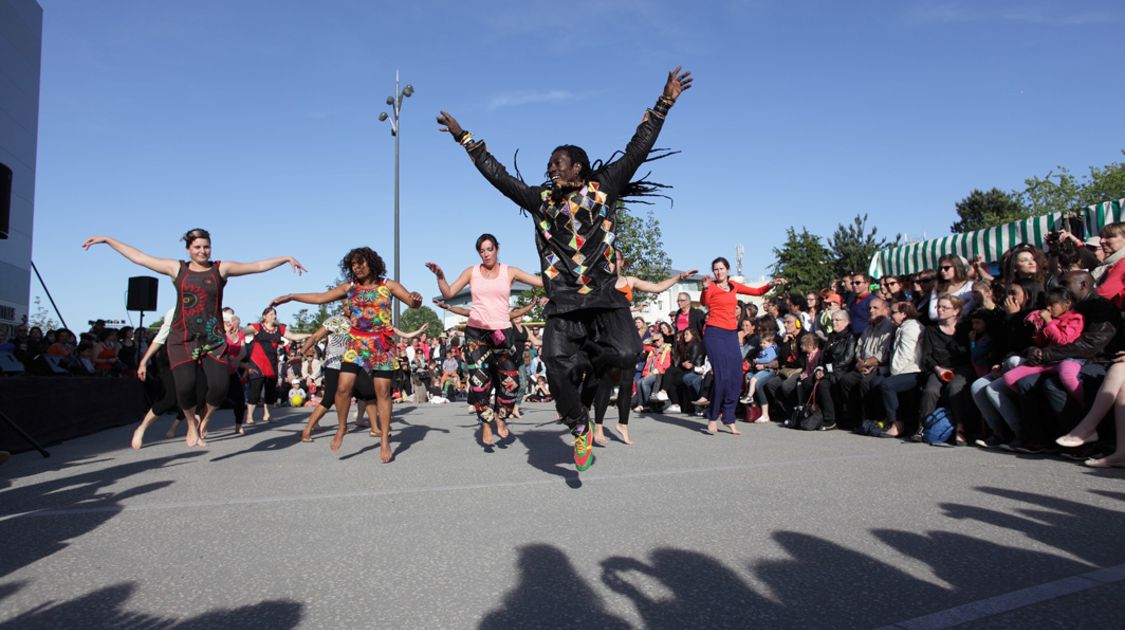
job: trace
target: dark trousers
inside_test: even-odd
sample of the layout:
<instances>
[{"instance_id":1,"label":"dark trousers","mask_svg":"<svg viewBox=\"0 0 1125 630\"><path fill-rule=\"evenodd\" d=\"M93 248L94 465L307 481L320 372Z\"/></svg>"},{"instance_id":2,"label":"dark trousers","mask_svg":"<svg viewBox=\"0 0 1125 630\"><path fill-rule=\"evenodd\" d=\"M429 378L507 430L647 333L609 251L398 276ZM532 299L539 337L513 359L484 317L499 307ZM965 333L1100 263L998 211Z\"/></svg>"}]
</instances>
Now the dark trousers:
<instances>
[{"instance_id":1,"label":"dark trousers","mask_svg":"<svg viewBox=\"0 0 1125 630\"><path fill-rule=\"evenodd\" d=\"M233 409L235 428L241 427L245 417L246 407L244 391L239 377L237 373L229 373L228 378L227 397L223 405L229 405Z\"/></svg>"},{"instance_id":2,"label":"dark trousers","mask_svg":"<svg viewBox=\"0 0 1125 630\"><path fill-rule=\"evenodd\" d=\"M798 381L800 373L795 373L784 379L779 376L768 379L762 388L767 399L771 418L776 421L784 421L791 413L795 403ZM821 388L828 390L828 386L826 382Z\"/></svg>"},{"instance_id":3,"label":"dark trousers","mask_svg":"<svg viewBox=\"0 0 1125 630\"><path fill-rule=\"evenodd\" d=\"M931 371L926 377L919 402L919 417L922 421L935 410L941 400L945 399L947 409L959 430L963 427L967 412L967 404L970 399L969 380L965 373L956 373L951 381L945 382Z\"/></svg>"},{"instance_id":4,"label":"dark trousers","mask_svg":"<svg viewBox=\"0 0 1125 630\"><path fill-rule=\"evenodd\" d=\"M733 424L736 420L735 411L741 389L742 373L742 363L736 331L712 327L708 327L704 334L704 345L714 373L714 390L706 416L710 420L721 419L724 424Z\"/></svg>"},{"instance_id":5,"label":"dark trousers","mask_svg":"<svg viewBox=\"0 0 1125 630\"><path fill-rule=\"evenodd\" d=\"M892 422L898 420L899 394L919 389L922 384L922 373L911 373L884 377L878 383L876 388L883 405L883 418Z\"/></svg>"},{"instance_id":6,"label":"dark trousers","mask_svg":"<svg viewBox=\"0 0 1125 630\"><path fill-rule=\"evenodd\" d=\"M590 419L580 393L583 382L589 378L593 384L605 377L620 379L620 370L626 371L630 379L642 348L628 308L614 309L584 309L549 316L544 327L542 357L546 366L549 387L562 421L575 432ZM628 394L623 389L618 396Z\"/></svg>"},{"instance_id":7,"label":"dark trousers","mask_svg":"<svg viewBox=\"0 0 1125 630\"><path fill-rule=\"evenodd\" d=\"M1016 382L1015 390L1020 408L1020 425L1011 428L1017 440L1025 443L1042 444L1074 427L1085 411L1073 400L1054 374L1032 374ZM1079 378L1086 390L1086 400L1092 400L1091 385L1095 389L1104 378L1106 370L1104 365L1087 361L1079 372Z\"/></svg>"},{"instance_id":8,"label":"dark trousers","mask_svg":"<svg viewBox=\"0 0 1125 630\"><path fill-rule=\"evenodd\" d=\"M807 404L812 397L816 405L821 411L824 425L829 426L836 423L836 414L834 402L831 393L831 384L827 376L819 381L814 377L809 377L803 380L799 380L799 374L794 376L797 380L795 384L793 401L799 404ZM812 395L815 386L815 399Z\"/></svg>"},{"instance_id":9,"label":"dark trousers","mask_svg":"<svg viewBox=\"0 0 1125 630\"><path fill-rule=\"evenodd\" d=\"M206 384L206 392L204 397L208 405L219 407L227 397L227 388L229 384L229 371L227 365L216 360L209 355L205 355L200 363L192 362L183 363L172 368L173 381L175 382L176 398L181 409L195 409L199 400L197 384L201 377Z\"/></svg>"},{"instance_id":10,"label":"dark trousers","mask_svg":"<svg viewBox=\"0 0 1125 630\"><path fill-rule=\"evenodd\" d=\"M840 424L846 428L852 428L859 425L866 418L872 415L869 403L872 398L870 394L880 376L877 371L865 375L853 370L838 375L834 384L836 391L836 402L839 413Z\"/></svg>"},{"instance_id":11,"label":"dark trousers","mask_svg":"<svg viewBox=\"0 0 1125 630\"><path fill-rule=\"evenodd\" d=\"M259 373L252 373L248 381L247 400L251 405L266 404L275 404L277 399L277 376L272 376L268 377L264 376Z\"/></svg>"}]
</instances>

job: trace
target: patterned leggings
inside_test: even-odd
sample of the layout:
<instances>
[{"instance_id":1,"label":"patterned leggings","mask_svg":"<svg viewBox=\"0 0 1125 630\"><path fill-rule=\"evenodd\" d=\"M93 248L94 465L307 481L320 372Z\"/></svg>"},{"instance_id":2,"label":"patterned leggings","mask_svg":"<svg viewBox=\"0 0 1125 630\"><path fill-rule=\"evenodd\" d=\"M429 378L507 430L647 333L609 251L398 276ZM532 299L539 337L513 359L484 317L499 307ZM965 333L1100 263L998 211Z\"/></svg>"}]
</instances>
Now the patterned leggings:
<instances>
[{"instance_id":1,"label":"patterned leggings","mask_svg":"<svg viewBox=\"0 0 1125 630\"><path fill-rule=\"evenodd\" d=\"M485 330L473 327L465 327L466 366L469 386L468 400L478 413L483 413L491 407L491 396L494 388L499 417L504 419L511 415L512 409L517 400L519 385L518 370L513 359L513 332L511 328L498 331Z\"/></svg>"}]
</instances>

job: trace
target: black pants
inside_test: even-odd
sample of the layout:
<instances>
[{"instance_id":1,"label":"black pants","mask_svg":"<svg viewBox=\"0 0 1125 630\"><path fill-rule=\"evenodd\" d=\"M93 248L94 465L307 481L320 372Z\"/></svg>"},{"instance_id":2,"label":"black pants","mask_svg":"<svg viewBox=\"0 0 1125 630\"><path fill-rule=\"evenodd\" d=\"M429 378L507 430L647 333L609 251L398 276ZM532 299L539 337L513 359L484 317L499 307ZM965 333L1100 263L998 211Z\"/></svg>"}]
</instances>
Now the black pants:
<instances>
[{"instance_id":1,"label":"black pants","mask_svg":"<svg viewBox=\"0 0 1125 630\"><path fill-rule=\"evenodd\" d=\"M593 402L596 424L603 424L614 386L618 387L618 395L616 403L618 414L618 424L628 425L631 405L632 377L627 370L616 370L612 372L620 377L614 381L611 374L604 376L595 383L588 383L584 389L584 393L589 387L596 389Z\"/></svg>"},{"instance_id":2,"label":"black pants","mask_svg":"<svg viewBox=\"0 0 1125 630\"><path fill-rule=\"evenodd\" d=\"M783 378L779 375L766 381L763 388L769 405L770 420L783 421L791 414L796 396L799 373Z\"/></svg>"},{"instance_id":3,"label":"black pants","mask_svg":"<svg viewBox=\"0 0 1125 630\"><path fill-rule=\"evenodd\" d=\"M824 425L829 426L836 423L836 415L834 402L831 393L830 381L827 376L819 381L814 377L809 377L804 380L798 380L796 384L793 401L797 404L807 404L812 396L815 386L815 403L822 413Z\"/></svg>"},{"instance_id":4,"label":"black pants","mask_svg":"<svg viewBox=\"0 0 1125 630\"><path fill-rule=\"evenodd\" d=\"M157 360L153 363L157 369L157 374L161 390L161 397L154 402L151 407L153 413L158 417L174 410L179 410L174 379L171 368L166 360ZM205 384L203 379L197 379L198 387L197 397L203 397Z\"/></svg>"},{"instance_id":5,"label":"black pants","mask_svg":"<svg viewBox=\"0 0 1125 630\"><path fill-rule=\"evenodd\" d=\"M246 405L244 392L241 381L237 373L229 374L227 397L225 403L230 405L233 411L236 428L241 427L245 417Z\"/></svg>"},{"instance_id":6,"label":"black pants","mask_svg":"<svg viewBox=\"0 0 1125 630\"><path fill-rule=\"evenodd\" d=\"M605 377L620 379L620 371L624 370L631 376L642 348L628 308L614 309L585 309L549 316L545 325L542 352L551 393L555 400L556 408L562 419L573 431L588 421L587 408L583 405L580 389L585 379L599 380Z\"/></svg>"},{"instance_id":7,"label":"black pants","mask_svg":"<svg viewBox=\"0 0 1125 630\"><path fill-rule=\"evenodd\" d=\"M877 417L882 407L882 401L881 396L872 393L881 379L878 370L865 374L853 370L837 376L834 385L836 392L835 402L839 413L838 419L844 428L853 428L860 425L864 419Z\"/></svg>"},{"instance_id":8,"label":"black pants","mask_svg":"<svg viewBox=\"0 0 1125 630\"><path fill-rule=\"evenodd\" d=\"M252 405L265 404L275 404L277 399L277 376L272 376L268 377L264 376L259 373L252 373L249 379L248 387L247 402Z\"/></svg>"},{"instance_id":9,"label":"black pants","mask_svg":"<svg viewBox=\"0 0 1125 630\"><path fill-rule=\"evenodd\" d=\"M183 363L172 368L173 380L175 384L177 402L181 409L195 409L200 397L197 390L197 384L201 381L206 382L206 390L204 398L209 406L219 407L226 399L229 380L228 366L206 355L200 363L192 362Z\"/></svg>"}]
</instances>

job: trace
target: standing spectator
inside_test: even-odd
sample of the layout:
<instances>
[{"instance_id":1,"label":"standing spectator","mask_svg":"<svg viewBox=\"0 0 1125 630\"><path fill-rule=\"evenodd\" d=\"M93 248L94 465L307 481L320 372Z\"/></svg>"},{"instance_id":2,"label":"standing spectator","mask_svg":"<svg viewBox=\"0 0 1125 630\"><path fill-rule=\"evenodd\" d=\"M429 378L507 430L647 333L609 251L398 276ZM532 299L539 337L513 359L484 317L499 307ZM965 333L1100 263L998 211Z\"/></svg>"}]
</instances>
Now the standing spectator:
<instances>
[{"instance_id":1,"label":"standing spectator","mask_svg":"<svg viewBox=\"0 0 1125 630\"><path fill-rule=\"evenodd\" d=\"M972 296L973 282L968 279L968 272L965 262L959 255L946 255L939 258L938 269L938 276L930 297L928 314L931 321L938 321L939 317L937 306L939 297L946 295L957 297L962 306L962 311L959 315L959 318L967 315L974 306Z\"/></svg>"},{"instance_id":2,"label":"standing spectator","mask_svg":"<svg viewBox=\"0 0 1125 630\"><path fill-rule=\"evenodd\" d=\"M704 313L701 309L693 307L689 293L682 292L677 295L677 303L678 309L669 314L669 319L674 327L676 333L690 328L693 332L696 339L702 338L703 332L703 325L706 317Z\"/></svg>"},{"instance_id":3,"label":"standing spectator","mask_svg":"<svg viewBox=\"0 0 1125 630\"><path fill-rule=\"evenodd\" d=\"M870 302L877 296L870 291L871 279L866 273L858 272L851 277L851 288L854 294L851 300L846 302L850 317L850 325L853 335L860 336L867 328L870 317L869 308Z\"/></svg>"}]
</instances>

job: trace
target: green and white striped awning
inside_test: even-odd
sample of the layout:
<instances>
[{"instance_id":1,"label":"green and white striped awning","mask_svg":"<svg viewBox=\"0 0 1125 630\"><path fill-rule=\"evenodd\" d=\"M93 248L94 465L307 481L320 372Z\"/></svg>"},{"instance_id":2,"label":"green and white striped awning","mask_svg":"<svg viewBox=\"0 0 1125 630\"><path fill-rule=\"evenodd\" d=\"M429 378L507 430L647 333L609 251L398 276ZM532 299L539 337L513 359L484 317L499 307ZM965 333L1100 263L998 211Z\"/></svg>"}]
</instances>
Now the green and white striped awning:
<instances>
[{"instance_id":1,"label":"green and white striped awning","mask_svg":"<svg viewBox=\"0 0 1125 630\"><path fill-rule=\"evenodd\" d=\"M981 256L989 263L999 261L1005 251L1018 244L1029 243L1042 248L1047 235L1062 224L1062 213L1053 213L971 232L950 235L942 238L910 243L881 250L874 255L869 266L869 272L875 279L885 275L897 275L912 274L928 269L935 269L940 258L947 254L957 254L969 259ZM1104 225L1123 220L1125 216L1125 198L1089 206L1079 216L1085 225L1087 235L1096 235Z\"/></svg>"}]
</instances>

